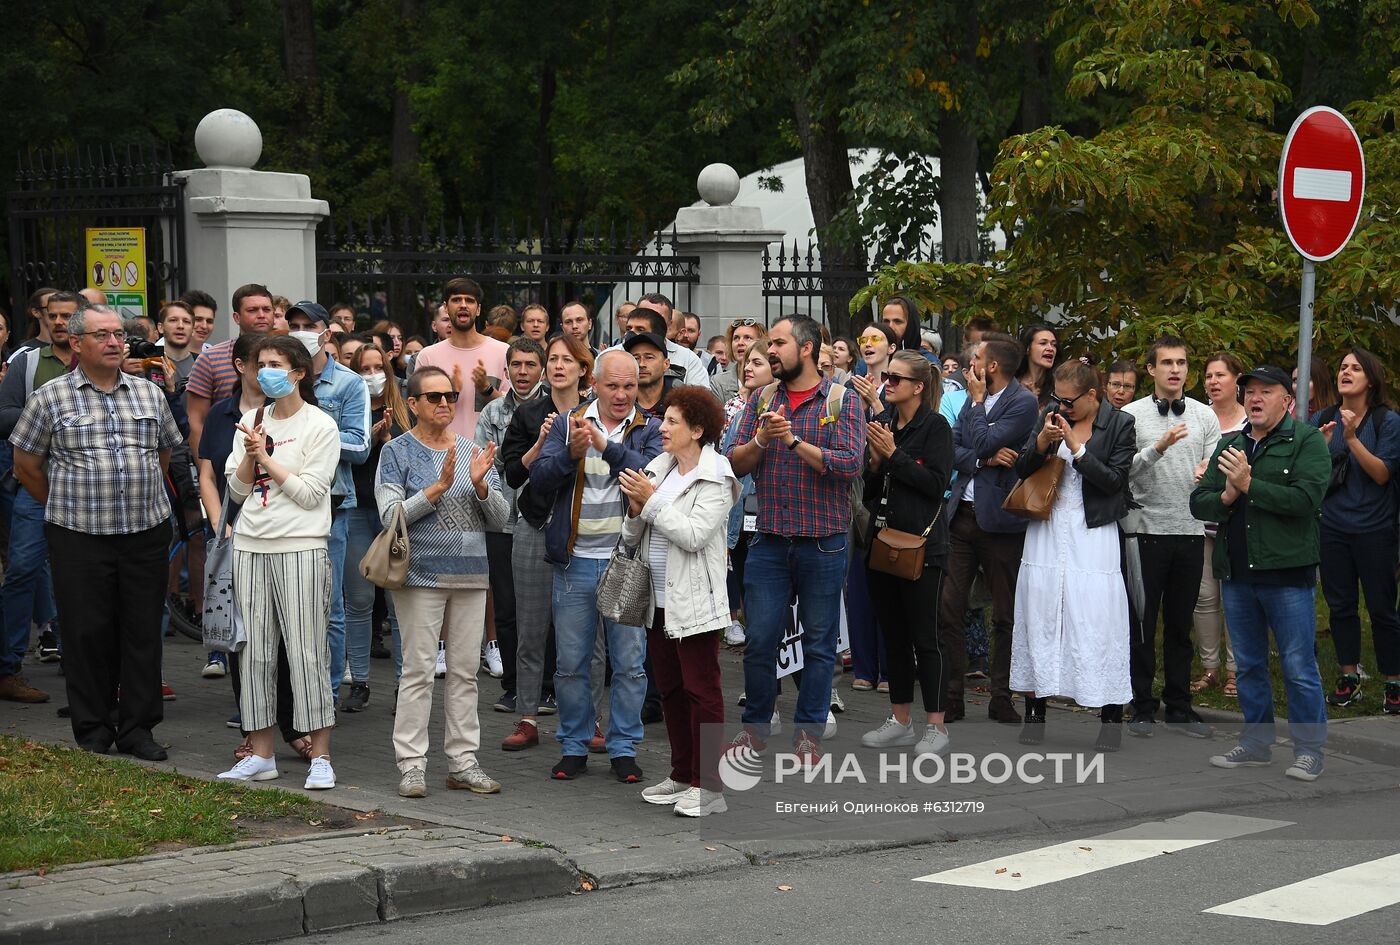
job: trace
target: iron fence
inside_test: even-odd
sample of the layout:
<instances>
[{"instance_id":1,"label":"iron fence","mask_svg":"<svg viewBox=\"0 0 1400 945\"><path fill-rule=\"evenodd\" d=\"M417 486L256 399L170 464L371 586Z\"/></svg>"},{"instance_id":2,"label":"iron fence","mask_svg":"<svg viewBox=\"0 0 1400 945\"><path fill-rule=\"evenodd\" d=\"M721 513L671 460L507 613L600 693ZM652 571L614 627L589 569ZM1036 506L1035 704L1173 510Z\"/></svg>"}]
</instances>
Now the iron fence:
<instances>
[{"instance_id":1,"label":"iron fence","mask_svg":"<svg viewBox=\"0 0 1400 945\"><path fill-rule=\"evenodd\" d=\"M89 227L144 227L146 232L147 302L150 309L184 292L185 242L183 211L183 180L174 177L171 151L134 145L123 148L108 146L78 151L50 149L18 155L15 179L7 201L10 266L9 293L16 337L24 337L28 330L27 297L45 285L72 291L87 285L85 231Z\"/></svg>"},{"instance_id":2,"label":"iron fence","mask_svg":"<svg viewBox=\"0 0 1400 945\"><path fill-rule=\"evenodd\" d=\"M595 340L611 339L616 330L612 316L620 302L651 292L666 294L682 310L689 306L691 286L699 281L699 257L677 253L675 231L648 230L634 234L628 226L619 237L615 227L586 233L576 224L551 226L547 220L537 232L528 221L521 231L512 223L484 228L479 221L469 229L460 218L451 230L445 221L419 221L417 225L386 219L381 224L328 220L322 226L317 256L318 293L322 300L345 300L373 321L386 316L414 330L423 330L430 319L428 308L439 300L442 284L453 276L469 276L481 284L486 294L482 310L504 303L518 310L531 303L544 305L556 323L561 306L572 300L584 301L595 313Z\"/></svg>"}]
</instances>

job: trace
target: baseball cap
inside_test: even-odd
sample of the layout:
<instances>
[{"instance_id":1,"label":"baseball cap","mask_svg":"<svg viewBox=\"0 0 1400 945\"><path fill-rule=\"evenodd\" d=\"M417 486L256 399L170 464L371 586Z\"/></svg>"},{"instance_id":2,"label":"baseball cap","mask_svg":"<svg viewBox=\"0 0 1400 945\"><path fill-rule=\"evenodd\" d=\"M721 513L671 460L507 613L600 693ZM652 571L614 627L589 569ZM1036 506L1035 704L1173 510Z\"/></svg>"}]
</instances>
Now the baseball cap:
<instances>
[{"instance_id":1,"label":"baseball cap","mask_svg":"<svg viewBox=\"0 0 1400 945\"><path fill-rule=\"evenodd\" d=\"M1250 379L1260 380L1268 384L1278 384L1283 386L1287 394L1293 395L1293 386L1291 376L1280 368L1270 365L1262 365L1240 376L1237 382L1239 389L1242 391Z\"/></svg>"},{"instance_id":2,"label":"baseball cap","mask_svg":"<svg viewBox=\"0 0 1400 945\"><path fill-rule=\"evenodd\" d=\"M649 332L635 332L629 334L623 342L623 349L631 354L638 345L649 344L657 348L665 356L669 356L665 338L657 333Z\"/></svg>"},{"instance_id":3,"label":"baseball cap","mask_svg":"<svg viewBox=\"0 0 1400 945\"><path fill-rule=\"evenodd\" d=\"M329 326L330 321L328 311L316 301L304 300L296 303L289 308L285 314L289 318L294 312L301 311L315 321Z\"/></svg>"}]
</instances>

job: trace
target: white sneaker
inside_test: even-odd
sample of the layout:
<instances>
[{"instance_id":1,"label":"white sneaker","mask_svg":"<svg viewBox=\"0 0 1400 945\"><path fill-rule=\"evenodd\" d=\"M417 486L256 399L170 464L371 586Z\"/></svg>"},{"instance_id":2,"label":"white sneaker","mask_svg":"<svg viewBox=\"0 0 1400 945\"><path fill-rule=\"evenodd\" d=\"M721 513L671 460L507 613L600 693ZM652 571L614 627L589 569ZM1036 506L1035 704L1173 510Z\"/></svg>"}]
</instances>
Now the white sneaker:
<instances>
[{"instance_id":1,"label":"white sneaker","mask_svg":"<svg viewBox=\"0 0 1400 945\"><path fill-rule=\"evenodd\" d=\"M423 769L414 767L403 772L398 790L399 795L406 798L422 798L427 796L425 773Z\"/></svg>"},{"instance_id":2,"label":"white sneaker","mask_svg":"<svg viewBox=\"0 0 1400 945\"><path fill-rule=\"evenodd\" d=\"M494 678L502 678L504 670L499 647L497 640L487 641L485 647L484 660L488 675Z\"/></svg>"},{"instance_id":3,"label":"white sneaker","mask_svg":"<svg viewBox=\"0 0 1400 945\"><path fill-rule=\"evenodd\" d=\"M781 721L778 709L775 706L770 722L770 735L776 735L781 733L782 727Z\"/></svg>"},{"instance_id":4,"label":"white sneaker","mask_svg":"<svg viewBox=\"0 0 1400 945\"><path fill-rule=\"evenodd\" d=\"M864 747L875 748L890 748L914 745L918 739L912 724L901 724L891 715L884 722L880 727L864 734L861 739L861 743Z\"/></svg>"},{"instance_id":5,"label":"white sneaker","mask_svg":"<svg viewBox=\"0 0 1400 945\"><path fill-rule=\"evenodd\" d=\"M446 663L445 644L439 642L436 662L435 677L440 679L445 678L447 671Z\"/></svg>"},{"instance_id":6,"label":"white sneaker","mask_svg":"<svg viewBox=\"0 0 1400 945\"><path fill-rule=\"evenodd\" d=\"M837 724L834 713L829 710L825 727L823 731L822 739L826 740L834 737L837 732Z\"/></svg>"},{"instance_id":7,"label":"white sneaker","mask_svg":"<svg viewBox=\"0 0 1400 945\"><path fill-rule=\"evenodd\" d=\"M347 660L341 681L342 685L353 683L353 677Z\"/></svg>"},{"instance_id":8,"label":"white sneaker","mask_svg":"<svg viewBox=\"0 0 1400 945\"><path fill-rule=\"evenodd\" d=\"M208 679L221 678L225 676L227 671L224 662L216 658L211 657L201 671L201 677Z\"/></svg>"},{"instance_id":9,"label":"white sneaker","mask_svg":"<svg viewBox=\"0 0 1400 945\"><path fill-rule=\"evenodd\" d=\"M678 816L701 817L716 813L727 812L727 803L722 792L712 791L697 787L690 787L676 802L673 809Z\"/></svg>"},{"instance_id":10,"label":"white sneaker","mask_svg":"<svg viewBox=\"0 0 1400 945\"><path fill-rule=\"evenodd\" d=\"M307 779L304 784L304 790L322 790L334 788L336 784L335 775L328 756L317 756L311 760Z\"/></svg>"},{"instance_id":11,"label":"white sneaker","mask_svg":"<svg viewBox=\"0 0 1400 945\"><path fill-rule=\"evenodd\" d=\"M950 752L950 738L946 732L940 732L934 724L927 724L923 737L914 745L916 756L932 755L945 756Z\"/></svg>"},{"instance_id":12,"label":"white sneaker","mask_svg":"<svg viewBox=\"0 0 1400 945\"><path fill-rule=\"evenodd\" d=\"M835 713L844 713L846 707L838 692L837 688L833 686L831 692L830 710Z\"/></svg>"},{"instance_id":13,"label":"white sneaker","mask_svg":"<svg viewBox=\"0 0 1400 945\"><path fill-rule=\"evenodd\" d=\"M682 783L668 777L660 783L653 785L642 790L641 797L647 803L659 805L673 805L692 789L690 785Z\"/></svg>"},{"instance_id":14,"label":"white sneaker","mask_svg":"<svg viewBox=\"0 0 1400 945\"><path fill-rule=\"evenodd\" d=\"M217 778L221 780L242 781L264 781L278 778L279 774L274 757L261 757L253 754L241 760L229 770L218 774Z\"/></svg>"},{"instance_id":15,"label":"white sneaker","mask_svg":"<svg viewBox=\"0 0 1400 945\"><path fill-rule=\"evenodd\" d=\"M746 630L743 624L735 620L724 632L724 643L731 646L739 646L744 644L746 640Z\"/></svg>"}]
</instances>

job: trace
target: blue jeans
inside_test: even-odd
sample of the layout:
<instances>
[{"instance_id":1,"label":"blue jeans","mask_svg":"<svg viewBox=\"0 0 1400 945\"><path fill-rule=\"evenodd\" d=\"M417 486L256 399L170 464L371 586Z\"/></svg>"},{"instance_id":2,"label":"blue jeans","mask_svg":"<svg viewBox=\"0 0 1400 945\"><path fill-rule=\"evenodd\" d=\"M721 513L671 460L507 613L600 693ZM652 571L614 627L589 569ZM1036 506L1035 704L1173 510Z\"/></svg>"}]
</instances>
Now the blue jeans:
<instances>
[{"instance_id":1,"label":"blue jeans","mask_svg":"<svg viewBox=\"0 0 1400 945\"><path fill-rule=\"evenodd\" d=\"M821 737L829 711L830 693L838 637L841 594L847 567L847 537L844 533L817 538L786 538L760 532L751 540L745 565L745 612L748 619L744 664L746 704L743 714L743 725L767 735L776 696L776 660L794 595L798 604L798 618L803 627L803 669L794 721L795 728L806 731L813 738Z\"/></svg>"},{"instance_id":2,"label":"blue jeans","mask_svg":"<svg viewBox=\"0 0 1400 945\"><path fill-rule=\"evenodd\" d=\"M30 639L31 623L43 624L52 620L56 614L47 555L48 546L44 530L44 507L37 503L22 486L16 493L10 533L9 565L0 594L0 607L3 611L3 643L0 647L0 676L18 674Z\"/></svg>"},{"instance_id":3,"label":"blue jeans","mask_svg":"<svg viewBox=\"0 0 1400 945\"><path fill-rule=\"evenodd\" d=\"M847 584L846 605L848 628L854 678L870 681L872 684L889 680L884 633L881 633L867 584L864 554L858 553L852 556L846 575Z\"/></svg>"},{"instance_id":4,"label":"blue jeans","mask_svg":"<svg viewBox=\"0 0 1400 945\"><path fill-rule=\"evenodd\" d=\"M1327 719L1323 691L1315 656L1315 588L1260 585L1234 581L1221 582L1222 601L1236 657L1238 698L1245 721L1238 743L1256 753L1267 753L1275 740L1273 702L1269 668L1269 629L1273 630L1284 676L1289 718L1289 732L1295 746L1295 755L1308 754L1319 755L1326 738Z\"/></svg>"},{"instance_id":5,"label":"blue jeans","mask_svg":"<svg viewBox=\"0 0 1400 945\"><path fill-rule=\"evenodd\" d=\"M359 573L359 563L381 530L377 509L371 506L346 510L343 514L347 522L347 536L343 568L345 647L353 682L367 683L369 678L374 606L376 587ZM397 676L401 675L401 644L398 624L392 594L386 596L393 641L393 650Z\"/></svg>"},{"instance_id":6,"label":"blue jeans","mask_svg":"<svg viewBox=\"0 0 1400 945\"><path fill-rule=\"evenodd\" d=\"M557 738L565 756L586 756L596 721L590 673L599 621L596 593L607 560L571 556L568 567L554 566L552 604L556 643L555 693L558 706ZM603 619L608 654L613 668L605 746L611 758L634 756L645 732L640 717L648 683L643 666L645 655L645 630Z\"/></svg>"},{"instance_id":7,"label":"blue jeans","mask_svg":"<svg viewBox=\"0 0 1400 945\"><path fill-rule=\"evenodd\" d=\"M346 641L343 581L348 535L349 510L335 510L333 514L333 519L328 541L328 554L332 579L328 626L331 693L335 694L340 691L345 669Z\"/></svg>"}]
</instances>

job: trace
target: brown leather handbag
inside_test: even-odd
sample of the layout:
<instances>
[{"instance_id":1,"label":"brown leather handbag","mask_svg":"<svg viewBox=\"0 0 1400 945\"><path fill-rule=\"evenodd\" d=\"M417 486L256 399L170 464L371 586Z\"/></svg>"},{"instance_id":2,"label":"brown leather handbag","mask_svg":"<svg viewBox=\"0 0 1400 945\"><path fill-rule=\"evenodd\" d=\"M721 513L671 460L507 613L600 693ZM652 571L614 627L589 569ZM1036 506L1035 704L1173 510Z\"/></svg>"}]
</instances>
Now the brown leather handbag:
<instances>
[{"instance_id":1,"label":"brown leather handbag","mask_svg":"<svg viewBox=\"0 0 1400 945\"><path fill-rule=\"evenodd\" d=\"M943 504L941 501L933 519L923 533L917 535L885 526L877 528L871 542L868 564L870 569L908 581L917 581L922 575L925 563L927 538L941 514ZM888 506L889 475L885 480L885 490L881 500L881 513ZM884 521L882 513L876 521Z\"/></svg>"},{"instance_id":2,"label":"brown leather handbag","mask_svg":"<svg viewBox=\"0 0 1400 945\"><path fill-rule=\"evenodd\" d=\"M1058 487L1066 462L1058 456L1051 456L1046 459L1042 466L1029 476L1019 480L1005 498L1002 508L1008 513L1024 518L1043 521L1049 519L1057 496Z\"/></svg>"}]
</instances>

